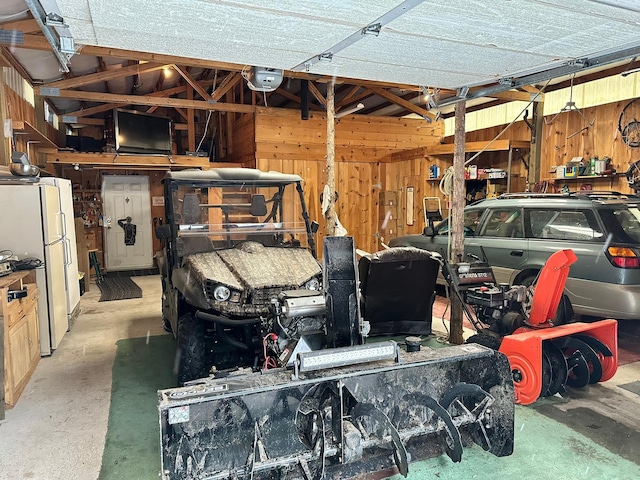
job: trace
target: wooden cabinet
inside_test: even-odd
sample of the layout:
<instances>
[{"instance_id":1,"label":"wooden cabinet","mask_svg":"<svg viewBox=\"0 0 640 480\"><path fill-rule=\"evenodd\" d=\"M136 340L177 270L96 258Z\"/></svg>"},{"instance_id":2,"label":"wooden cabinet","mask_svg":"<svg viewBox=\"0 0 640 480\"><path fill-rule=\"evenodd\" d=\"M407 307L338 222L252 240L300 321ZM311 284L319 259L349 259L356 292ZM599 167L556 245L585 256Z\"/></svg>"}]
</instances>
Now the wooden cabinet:
<instances>
[{"instance_id":1,"label":"wooden cabinet","mask_svg":"<svg viewBox=\"0 0 640 480\"><path fill-rule=\"evenodd\" d=\"M0 278L0 327L4 338L0 350L2 362L4 366L3 392L4 403L8 407L14 406L29 380L40 358L40 344L38 310L38 292L35 282L35 271L20 271ZM19 295L21 291L26 293L26 297L10 299L14 295ZM3 406L0 406L0 419L3 415Z\"/></svg>"}]
</instances>

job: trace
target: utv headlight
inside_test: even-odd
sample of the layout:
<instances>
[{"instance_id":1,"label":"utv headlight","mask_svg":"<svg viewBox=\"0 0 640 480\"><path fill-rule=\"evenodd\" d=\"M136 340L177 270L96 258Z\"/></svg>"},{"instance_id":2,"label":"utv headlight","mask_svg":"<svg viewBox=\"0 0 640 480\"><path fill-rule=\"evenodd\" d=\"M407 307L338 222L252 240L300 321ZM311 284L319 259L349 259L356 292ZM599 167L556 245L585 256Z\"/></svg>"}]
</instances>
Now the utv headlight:
<instances>
[{"instance_id":1,"label":"utv headlight","mask_svg":"<svg viewBox=\"0 0 640 480\"><path fill-rule=\"evenodd\" d=\"M317 278L313 278L306 282L305 287L305 288L309 290L318 291L320 288L320 283L318 279Z\"/></svg>"},{"instance_id":2,"label":"utv headlight","mask_svg":"<svg viewBox=\"0 0 640 480\"><path fill-rule=\"evenodd\" d=\"M231 293L229 288L225 286L221 285L218 285L214 290L214 297L216 301L225 301L229 299Z\"/></svg>"}]
</instances>

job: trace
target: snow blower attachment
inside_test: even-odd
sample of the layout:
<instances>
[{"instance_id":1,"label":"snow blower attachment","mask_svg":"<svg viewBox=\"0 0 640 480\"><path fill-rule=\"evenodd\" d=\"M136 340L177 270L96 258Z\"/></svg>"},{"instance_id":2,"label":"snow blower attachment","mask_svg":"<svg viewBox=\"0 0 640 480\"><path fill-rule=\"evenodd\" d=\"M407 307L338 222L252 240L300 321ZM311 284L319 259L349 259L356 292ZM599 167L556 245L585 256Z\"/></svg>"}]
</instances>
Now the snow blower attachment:
<instances>
[{"instance_id":1,"label":"snow blower attachment","mask_svg":"<svg viewBox=\"0 0 640 480\"><path fill-rule=\"evenodd\" d=\"M508 359L503 354L480 345L465 345L434 349L423 347L410 352L393 341L364 343L362 322L353 316L358 310L357 273L352 239L326 237L324 250L323 291L317 292L324 298L327 346L321 350L294 349L292 368L244 369L214 374L181 387L159 391L162 479L342 479L396 467L402 475L407 476L410 462L446 453L455 462L461 461L463 447L475 443L495 456L507 456L513 452L514 391ZM429 252L412 249L420 259ZM434 282L439 268L433 268Z\"/></svg>"},{"instance_id":2,"label":"snow blower attachment","mask_svg":"<svg viewBox=\"0 0 640 480\"><path fill-rule=\"evenodd\" d=\"M491 268L486 261L477 261L469 263L445 264L443 270L445 277L462 302L465 314L479 333L468 339L468 343L477 343L499 350L509 358L517 404L533 404L539 397L556 395L566 386L580 388L612 378L617 369L617 321L610 319L589 323L578 322L559 325L553 323L559 306L570 267L577 259L572 250L566 249L551 254L533 286L509 285L497 285Z\"/></svg>"}]
</instances>

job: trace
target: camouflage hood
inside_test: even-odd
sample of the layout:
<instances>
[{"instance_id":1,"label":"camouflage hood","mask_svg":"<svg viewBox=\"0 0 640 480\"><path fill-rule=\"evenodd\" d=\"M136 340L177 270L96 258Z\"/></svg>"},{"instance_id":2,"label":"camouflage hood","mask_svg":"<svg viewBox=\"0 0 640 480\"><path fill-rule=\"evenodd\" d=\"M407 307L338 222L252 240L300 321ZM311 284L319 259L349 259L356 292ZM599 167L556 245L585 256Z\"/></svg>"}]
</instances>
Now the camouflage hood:
<instances>
[{"instance_id":1,"label":"camouflage hood","mask_svg":"<svg viewBox=\"0 0 640 480\"><path fill-rule=\"evenodd\" d=\"M200 282L204 284L207 280L223 284L240 291L247 289L253 290L277 287L296 287L300 286L313 277L321 274L321 267L317 261L307 249L284 247L280 248L272 247L267 247L255 242L245 242L235 248L211 252L195 254L185 257L185 264L197 277Z\"/></svg>"}]
</instances>

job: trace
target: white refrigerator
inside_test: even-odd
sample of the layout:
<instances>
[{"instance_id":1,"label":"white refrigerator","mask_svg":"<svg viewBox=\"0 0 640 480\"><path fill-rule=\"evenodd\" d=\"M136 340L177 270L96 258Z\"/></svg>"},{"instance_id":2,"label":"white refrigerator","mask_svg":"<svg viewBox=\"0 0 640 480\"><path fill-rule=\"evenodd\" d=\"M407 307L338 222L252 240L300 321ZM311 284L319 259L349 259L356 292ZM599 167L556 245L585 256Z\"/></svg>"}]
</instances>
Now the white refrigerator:
<instances>
[{"instance_id":1,"label":"white refrigerator","mask_svg":"<svg viewBox=\"0 0 640 480\"><path fill-rule=\"evenodd\" d=\"M44 263L43 267L36 269L36 281L39 293L38 308L42 355L50 355L59 344L68 329L67 306L67 296L65 290L65 281L66 253L63 222L64 215L62 211L57 187L43 184L31 185L0 185L0 248L9 249L20 259L35 257ZM74 211L64 213L72 216Z\"/></svg>"},{"instance_id":2,"label":"white refrigerator","mask_svg":"<svg viewBox=\"0 0 640 480\"><path fill-rule=\"evenodd\" d=\"M52 185L58 188L58 192L61 211L65 253L65 281L67 304L67 310L68 326L70 330L73 323L80 312L80 289L78 275L78 260L74 216L72 182L67 179L52 177L43 177L40 182L48 185Z\"/></svg>"}]
</instances>

